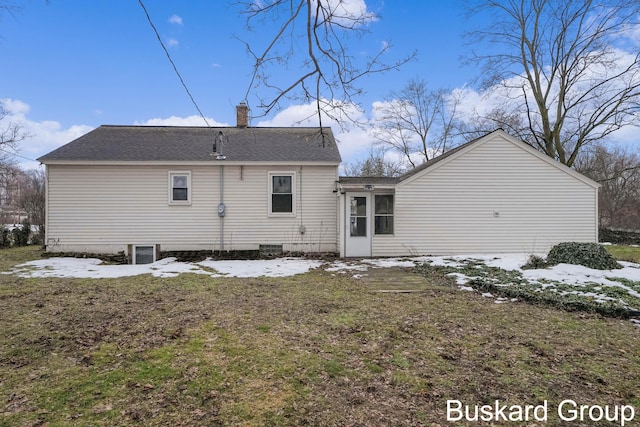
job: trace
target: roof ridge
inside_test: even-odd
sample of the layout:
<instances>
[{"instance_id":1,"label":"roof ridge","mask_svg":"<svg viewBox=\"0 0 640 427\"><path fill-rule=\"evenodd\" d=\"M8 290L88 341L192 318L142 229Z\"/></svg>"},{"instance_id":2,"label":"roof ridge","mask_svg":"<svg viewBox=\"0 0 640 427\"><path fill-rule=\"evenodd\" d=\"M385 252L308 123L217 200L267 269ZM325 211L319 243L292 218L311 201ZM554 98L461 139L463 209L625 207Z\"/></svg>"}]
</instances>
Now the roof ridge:
<instances>
[{"instance_id":1,"label":"roof ridge","mask_svg":"<svg viewBox=\"0 0 640 427\"><path fill-rule=\"evenodd\" d=\"M213 129L237 129L241 130L246 129L277 129L281 130L294 129L302 129L327 130L332 131L331 126L323 126L322 128L315 126L255 126L239 127L230 125L226 126L206 126L184 125L132 125L102 124L97 127L100 128L176 128Z\"/></svg>"}]
</instances>

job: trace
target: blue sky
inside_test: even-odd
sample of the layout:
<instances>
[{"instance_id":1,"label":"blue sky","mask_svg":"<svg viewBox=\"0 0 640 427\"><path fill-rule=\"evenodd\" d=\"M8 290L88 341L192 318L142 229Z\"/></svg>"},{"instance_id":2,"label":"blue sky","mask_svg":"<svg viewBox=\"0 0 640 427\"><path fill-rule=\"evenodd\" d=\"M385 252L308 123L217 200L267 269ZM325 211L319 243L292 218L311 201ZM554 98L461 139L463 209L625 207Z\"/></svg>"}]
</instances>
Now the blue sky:
<instances>
[{"instance_id":1,"label":"blue sky","mask_svg":"<svg viewBox=\"0 0 640 427\"><path fill-rule=\"evenodd\" d=\"M0 57L3 63L0 81L0 100L11 115L4 120L20 121L31 137L22 143L18 159L24 168L38 167L35 159L102 124L131 125L205 125L181 84L157 39L138 0L11 0L23 8L13 16L5 14L0 23ZM465 52L464 31L482 23L482 16L474 16L472 22L464 18L464 0L348 0L349 5L361 5L380 18L367 25L363 38L352 38L348 46L350 54L358 58L373 55L386 43L392 46L385 58L390 62L416 51L417 58L397 71L366 77L360 82L365 94L358 99L364 109L361 119L372 120L373 103L381 101L393 91L400 91L410 79L418 77L427 81L431 89L443 87L463 94L465 112L502 103L505 98L483 96L473 85L480 71L472 65L463 66L461 60ZM271 40L277 29L273 22L255 22L251 32L245 28L245 18L233 0L142 0L196 102L211 125L235 125L235 107L244 97L250 84L253 61L238 38L245 40L258 50ZM363 129L343 128L329 121L337 137L344 162L349 163L368 155L374 138ZM317 120L302 120L313 115L314 106L292 102L282 104L283 110L250 121L252 126L291 126L297 124L316 126ZM627 128L614 135L618 140L637 143L637 129ZM262 88L250 92L248 99L253 114L259 114L257 96L266 96ZM300 71L293 63L278 69L278 78L298 76Z\"/></svg>"},{"instance_id":2,"label":"blue sky","mask_svg":"<svg viewBox=\"0 0 640 427\"><path fill-rule=\"evenodd\" d=\"M26 0L18 14L3 16L0 25L0 55L4 63L0 83L0 99L6 100L16 119L23 120L33 137L23 143L21 153L24 157L35 158L101 124L125 124L180 123L179 119L198 114L179 81L154 34L137 0L51 0ZM260 46L274 33L274 24L256 24L253 32L248 32L239 8L224 0L209 1L145 0L144 4L192 94L205 116L217 124L235 125L235 105L242 100L249 84L252 62L236 36ZM411 77L425 78L432 87L459 87L471 83L477 71L469 67L461 67L459 59L463 51L462 33L465 26L459 1L434 0L369 0L366 7L381 18L368 26L369 33L352 44L354 54L371 54L388 41L393 46L388 55L390 61L417 50L418 58L398 71L365 79L361 84L366 93L360 100L366 109L393 90L400 90ZM368 144L360 133L340 137L343 156L348 161ZM296 114L290 112L253 121L253 125L291 125ZM296 73L283 67L282 73Z\"/></svg>"}]
</instances>

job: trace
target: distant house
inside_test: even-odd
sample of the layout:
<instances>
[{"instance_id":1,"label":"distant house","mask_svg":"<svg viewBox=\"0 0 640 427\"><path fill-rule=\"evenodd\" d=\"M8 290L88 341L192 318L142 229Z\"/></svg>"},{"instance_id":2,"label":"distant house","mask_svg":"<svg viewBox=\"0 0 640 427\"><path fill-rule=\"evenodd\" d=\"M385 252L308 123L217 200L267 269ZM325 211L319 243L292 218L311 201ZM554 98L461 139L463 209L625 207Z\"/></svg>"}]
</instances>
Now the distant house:
<instances>
[{"instance_id":1,"label":"distant house","mask_svg":"<svg viewBox=\"0 0 640 427\"><path fill-rule=\"evenodd\" d=\"M29 178L27 174L18 168L11 165L0 165L0 224L16 224L20 223L27 218L27 213L20 206L20 201L22 197L24 189L28 187Z\"/></svg>"},{"instance_id":2,"label":"distant house","mask_svg":"<svg viewBox=\"0 0 640 427\"><path fill-rule=\"evenodd\" d=\"M556 162L499 130L466 144L420 166L398 178L338 177L340 155L330 128L257 128L247 126L247 108L239 105L237 127L178 127L102 126L39 159L47 167L47 196L46 245L49 252L125 253L134 264L156 260L162 251L248 251L310 253L334 253L347 257L506 252L540 252L561 241L597 241L597 183Z\"/></svg>"}]
</instances>

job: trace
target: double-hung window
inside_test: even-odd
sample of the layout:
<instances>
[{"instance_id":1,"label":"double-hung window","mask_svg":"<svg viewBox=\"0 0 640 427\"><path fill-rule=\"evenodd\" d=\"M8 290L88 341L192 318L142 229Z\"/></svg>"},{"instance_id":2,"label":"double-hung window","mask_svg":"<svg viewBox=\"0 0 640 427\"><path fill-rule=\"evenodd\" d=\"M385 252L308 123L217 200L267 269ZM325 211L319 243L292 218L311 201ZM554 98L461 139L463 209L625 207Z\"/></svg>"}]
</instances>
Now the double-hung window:
<instances>
[{"instance_id":1,"label":"double-hung window","mask_svg":"<svg viewBox=\"0 0 640 427\"><path fill-rule=\"evenodd\" d=\"M394 195L389 194L387 195L375 195L374 229L375 235L390 234L394 234Z\"/></svg>"},{"instance_id":2,"label":"double-hung window","mask_svg":"<svg viewBox=\"0 0 640 427\"><path fill-rule=\"evenodd\" d=\"M269 182L270 186L269 193L269 214L274 216L281 215L295 215L295 173L291 172L271 172L269 175Z\"/></svg>"},{"instance_id":3,"label":"double-hung window","mask_svg":"<svg viewBox=\"0 0 640 427\"><path fill-rule=\"evenodd\" d=\"M172 172L169 173L169 204L191 204L191 172Z\"/></svg>"}]
</instances>

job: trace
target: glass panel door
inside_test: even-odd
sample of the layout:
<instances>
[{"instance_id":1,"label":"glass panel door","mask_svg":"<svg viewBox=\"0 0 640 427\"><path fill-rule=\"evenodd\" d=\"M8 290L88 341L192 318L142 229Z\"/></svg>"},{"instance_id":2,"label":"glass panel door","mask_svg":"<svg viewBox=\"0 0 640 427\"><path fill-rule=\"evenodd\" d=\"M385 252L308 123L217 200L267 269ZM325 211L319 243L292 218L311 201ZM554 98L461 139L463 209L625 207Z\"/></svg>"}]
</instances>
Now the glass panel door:
<instances>
[{"instance_id":1,"label":"glass panel door","mask_svg":"<svg viewBox=\"0 0 640 427\"><path fill-rule=\"evenodd\" d=\"M350 199L351 208L350 221L350 237L367 237L367 198L365 197L352 196Z\"/></svg>"},{"instance_id":2,"label":"glass panel door","mask_svg":"<svg viewBox=\"0 0 640 427\"><path fill-rule=\"evenodd\" d=\"M370 193L358 192L350 192L345 195L344 206L344 228L345 256L350 257L364 257L371 256L372 220L372 196Z\"/></svg>"}]
</instances>

